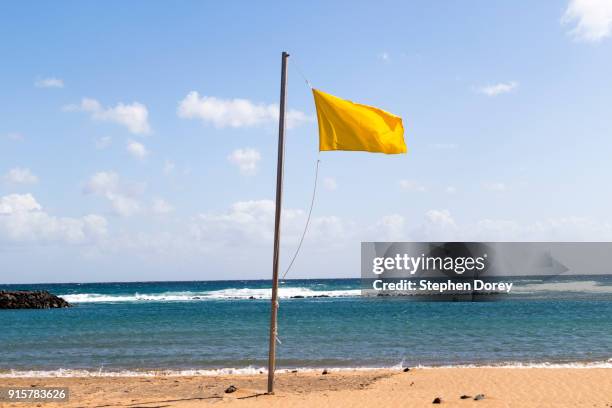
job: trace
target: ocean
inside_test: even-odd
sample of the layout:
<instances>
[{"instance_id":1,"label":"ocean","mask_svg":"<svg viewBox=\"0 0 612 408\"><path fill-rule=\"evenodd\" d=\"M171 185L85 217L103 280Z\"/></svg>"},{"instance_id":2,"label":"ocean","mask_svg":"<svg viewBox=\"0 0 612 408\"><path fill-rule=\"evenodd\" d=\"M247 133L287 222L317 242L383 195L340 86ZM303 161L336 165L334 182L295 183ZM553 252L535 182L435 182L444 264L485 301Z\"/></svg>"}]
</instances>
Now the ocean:
<instances>
[{"instance_id":1,"label":"ocean","mask_svg":"<svg viewBox=\"0 0 612 408\"><path fill-rule=\"evenodd\" d=\"M361 297L360 279L291 280L283 281L280 288L278 367L282 369L367 368L410 366L458 366L473 365L496 366L612 366L612 275L513 278L513 295L493 302L441 302L411 301L405 298ZM176 373L259 372L266 367L268 340L270 280L245 281L159 282L11 285L0 285L0 290L43 289L63 297L76 307L66 309L36 310L0 310L0 376L41 375L103 375L149 373Z\"/></svg>"}]
</instances>

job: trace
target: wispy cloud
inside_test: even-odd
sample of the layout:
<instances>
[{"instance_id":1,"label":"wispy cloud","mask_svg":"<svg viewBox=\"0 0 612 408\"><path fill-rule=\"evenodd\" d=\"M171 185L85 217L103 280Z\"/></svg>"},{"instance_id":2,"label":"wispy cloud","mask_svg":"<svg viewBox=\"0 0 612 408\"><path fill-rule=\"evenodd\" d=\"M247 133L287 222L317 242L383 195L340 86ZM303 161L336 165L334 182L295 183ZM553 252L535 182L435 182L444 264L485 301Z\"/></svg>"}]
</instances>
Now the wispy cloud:
<instances>
[{"instance_id":1,"label":"wispy cloud","mask_svg":"<svg viewBox=\"0 0 612 408\"><path fill-rule=\"evenodd\" d=\"M180 102L177 111L178 116L185 119L199 119L206 123L210 123L219 128L230 127L235 128L260 126L277 122L279 114L279 107L275 104L271 104L255 103L247 99L222 99L211 96L200 96L198 92L192 91ZM286 113L287 127L292 128L312 119L302 112L297 110L288 110Z\"/></svg>"},{"instance_id":2,"label":"wispy cloud","mask_svg":"<svg viewBox=\"0 0 612 408\"><path fill-rule=\"evenodd\" d=\"M45 78L36 80L34 84L36 87L41 88L63 88L64 86L64 82L62 79L51 77L47 78Z\"/></svg>"},{"instance_id":3,"label":"wispy cloud","mask_svg":"<svg viewBox=\"0 0 612 408\"><path fill-rule=\"evenodd\" d=\"M110 146L112 139L110 136L103 136L105 137L96 138L94 142L96 149L101 150L105 149Z\"/></svg>"},{"instance_id":4,"label":"wispy cloud","mask_svg":"<svg viewBox=\"0 0 612 408\"><path fill-rule=\"evenodd\" d=\"M127 143L126 148L129 154L136 158L140 160L144 159L149 153L150 152L146 149L145 145L139 142L131 140L130 139Z\"/></svg>"},{"instance_id":5,"label":"wispy cloud","mask_svg":"<svg viewBox=\"0 0 612 408\"><path fill-rule=\"evenodd\" d=\"M594 42L600 41L612 34L612 1L608 0L571 0L564 14L561 19L561 23L566 25L575 23L575 27L569 31L570 36L579 41Z\"/></svg>"},{"instance_id":6,"label":"wispy cloud","mask_svg":"<svg viewBox=\"0 0 612 408\"><path fill-rule=\"evenodd\" d=\"M242 175L253 175L257 173L258 167L257 169L258 164L261 159L261 154L256 149L248 148L243 149L238 149L234 150L231 154L227 156L228 161L238 167Z\"/></svg>"},{"instance_id":7,"label":"wispy cloud","mask_svg":"<svg viewBox=\"0 0 612 408\"><path fill-rule=\"evenodd\" d=\"M142 187L134 186L128 186L121 182L119 175L115 172L105 172L103 171L93 174L85 186L84 191L85 194L92 194L106 198L110 203L115 213L122 216L130 216L136 214L141 210L141 206L138 200L134 196L142 191Z\"/></svg>"},{"instance_id":8,"label":"wispy cloud","mask_svg":"<svg viewBox=\"0 0 612 408\"><path fill-rule=\"evenodd\" d=\"M173 173L174 172L176 168L176 164L173 161L169 160L165 160L163 168L163 172L165 175L169 175Z\"/></svg>"},{"instance_id":9,"label":"wispy cloud","mask_svg":"<svg viewBox=\"0 0 612 408\"><path fill-rule=\"evenodd\" d=\"M193 221L191 230L193 239L200 242L218 246L230 245L232 247L239 243L241 245L260 245L265 244L273 238L274 213L275 205L272 200L254 200L237 202L227 210L221 213L207 213L201 214ZM324 216L320 217L313 217L309 225L309 242L320 242L328 245L335 245L348 235L348 225L336 216ZM307 213L301 209L284 208L282 216L283 233L289 242L293 239L297 239L302 233Z\"/></svg>"},{"instance_id":10,"label":"wispy cloud","mask_svg":"<svg viewBox=\"0 0 612 408\"><path fill-rule=\"evenodd\" d=\"M421 185L415 181L411 180L400 180L399 183L400 188L407 191L418 192L423 192L426 190L424 186Z\"/></svg>"},{"instance_id":11,"label":"wispy cloud","mask_svg":"<svg viewBox=\"0 0 612 408\"><path fill-rule=\"evenodd\" d=\"M371 227L369 228L368 235L373 236L376 241L401 241L406 240L406 220L404 216L397 214L390 214L382 217Z\"/></svg>"},{"instance_id":12,"label":"wispy cloud","mask_svg":"<svg viewBox=\"0 0 612 408\"><path fill-rule=\"evenodd\" d=\"M477 89L478 92L491 97L515 91L518 87L519 83L515 81L511 81L509 82L493 84L481 87Z\"/></svg>"},{"instance_id":13,"label":"wispy cloud","mask_svg":"<svg viewBox=\"0 0 612 408\"><path fill-rule=\"evenodd\" d=\"M326 190L330 191L334 191L336 190L338 186L336 181L335 178L330 177L326 177L323 181L323 185Z\"/></svg>"},{"instance_id":14,"label":"wispy cloud","mask_svg":"<svg viewBox=\"0 0 612 408\"><path fill-rule=\"evenodd\" d=\"M16 167L9 170L3 177L5 182L11 184L34 184L38 182L38 177L34 174L27 168Z\"/></svg>"},{"instance_id":15,"label":"wispy cloud","mask_svg":"<svg viewBox=\"0 0 612 408\"><path fill-rule=\"evenodd\" d=\"M154 214L166 214L171 212L175 210L174 209L173 206L163 199L159 198L155 198L151 208Z\"/></svg>"},{"instance_id":16,"label":"wispy cloud","mask_svg":"<svg viewBox=\"0 0 612 408\"><path fill-rule=\"evenodd\" d=\"M148 110L146 106L138 102L134 102L130 104L118 103L117 106L104 108L97 100L89 98L83 98L80 104L76 104L68 105L63 107L63 111L78 111L90 113L92 120L105 121L116 123L127 127L130 132L136 134L146 134L150 132L150 126L148 122Z\"/></svg>"},{"instance_id":17,"label":"wispy cloud","mask_svg":"<svg viewBox=\"0 0 612 408\"><path fill-rule=\"evenodd\" d=\"M21 141L25 140L25 138L23 134L15 132L11 132L6 135L7 140L8 139L14 141Z\"/></svg>"}]
</instances>

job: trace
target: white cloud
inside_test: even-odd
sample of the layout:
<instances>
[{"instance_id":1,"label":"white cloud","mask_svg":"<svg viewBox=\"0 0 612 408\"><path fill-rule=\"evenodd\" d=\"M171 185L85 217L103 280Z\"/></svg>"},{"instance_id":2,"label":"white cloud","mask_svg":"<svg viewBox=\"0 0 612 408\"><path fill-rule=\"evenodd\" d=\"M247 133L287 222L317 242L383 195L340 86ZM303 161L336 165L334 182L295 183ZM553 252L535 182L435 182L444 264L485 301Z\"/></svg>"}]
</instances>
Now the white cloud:
<instances>
[{"instance_id":1,"label":"white cloud","mask_svg":"<svg viewBox=\"0 0 612 408\"><path fill-rule=\"evenodd\" d=\"M496 96L501 94L513 92L519 85L517 81L510 81L512 82L500 83L479 87L478 92L486 95L491 97Z\"/></svg>"},{"instance_id":2,"label":"white cloud","mask_svg":"<svg viewBox=\"0 0 612 408\"><path fill-rule=\"evenodd\" d=\"M261 155L257 150L250 148L246 148L244 149L238 149L234 150L231 154L227 156L227 160L231 163L239 167L241 174L246 175L252 175L256 174L258 164L261 159Z\"/></svg>"},{"instance_id":3,"label":"white cloud","mask_svg":"<svg viewBox=\"0 0 612 408\"><path fill-rule=\"evenodd\" d=\"M160 198L158 198L153 201L152 210L154 213L159 214L166 214L171 212L175 209L169 203L164 200Z\"/></svg>"},{"instance_id":4,"label":"white cloud","mask_svg":"<svg viewBox=\"0 0 612 408\"><path fill-rule=\"evenodd\" d=\"M166 175L173 173L176 167L175 163L173 161L167 160L164 162L163 173Z\"/></svg>"},{"instance_id":5,"label":"white cloud","mask_svg":"<svg viewBox=\"0 0 612 408\"><path fill-rule=\"evenodd\" d=\"M337 183L335 179L331 177L326 177L323 181L323 185L326 190L331 191L335 191L337 188Z\"/></svg>"},{"instance_id":6,"label":"white cloud","mask_svg":"<svg viewBox=\"0 0 612 408\"><path fill-rule=\"evenodd\" d=\"M63 88L64 86L64 82L62 79L51 77L47 78L40 79L35 82L35 86L41 88Z\"/></svg>"},{"instance_id":7,"label":"white cloud","mask_svg":"<svg viewBox=\"0 0 612 408\"><path fill-rule=\"evenodd\" d=\"M138 187L132 187L126 186L120 182L120 178L118 174L114 172L98 172L93 175L86 184L84 191L87 194L92 194L103 197L110 201L112 207L116 214L123 216L130 216L139 212L141 208L140 204L133 196L137 193Z\"/></svg>"},{"instance_id":8,"label":"white cloud","mask_svg":"<svg viewBox=\"0 0 612 408\"><path fill-rule=\"evenodd\" d=\"M112 139L110 136L106 136L98 138L95 141L95 145L96 149L101 150L105 149L111 145Z\"/></svg>"},{"instance_id":9,"label":"white cloud","mask_svg":"<svg viewBox=\"0 0 612 408\"><path fill-rule=\"evenodd\" d=\"M574 216L534 221L530 223L521 223L509 220L489 219L483 219L472 223L458 224L448 210L430 210L425 215L424 221L410 232L408 240L420 241L509 241L612 241L612 224L609 222L593 220L588 218Z\"/></svg>"},{"instance_id":10,"label":"white cloud","mask_svg":"<svg viewBox=\"0 0 612 408\"><path fill-rule=\"evenodd\" d=\"M31 194L12 194L0 198L0 241L7 241L13 243L64 243L79 244L97 240L107 234L107 222L104 217L93 214L78 218L58 217L47 214Z\"/></svg>"},{"instance_id":11,"label":"white cloud","mask_svg":"<svg viewBox=\"0 0 612 408\"><path fill-rule=\"evenodd\" d=\"M428 215L423 227L418 228L413 234L412 239L430 241L569 241L610 241L612 237L612 223L597 221L582 217L567 217L537 221L531 223L523 224L509 220L484 219L470 224L458 225L447 210L434 216Z\"/></svg>"},{"instance_id":12,"label":"white cloud","mask_svg":"<svg viewBox=\"0 0 612 408\"><path fill-rule=\"evenodd\" d=\"M425 187L412 180L400 180L399 183L400 187L404 190L414 192L423 192L426 190Z\"/></svg>"},{"instance_id":13,"label":"white cloud","mask_svg":"<svg viewBox=\"0 0 612 408\"><path fill-rule=\"evenodd\" d=\"M146 106L138 102L134 102L130 104L119 103L114 107L104 108L97 100L89 98L83 98L80 104L76 105L68 105L63 108L66 111L80 111L90 113L92 119L100 121L106 121L116 123L127 127L130 132L136 134L146 134L150 132L150 126L148 122L148 110Z\"/></svg>"},{"instance_id":14,"label":"white cloud","mask_svg":"<svg viewBox=\"0 0 612 408\"><path fill-rule=\"evenodd\" d=\"M200 96L197 91L192 91L180 102L177 111L179 117L187 119L199 119L206 123L210 123L219 128L230 127L234 128L259 126L264 125L278 122L279 108L277 104L270 104L254 103L247 99L222 99L211 96ZM307 115L300 111L294 110L288 110L286 113L287 128L295 127L305 122L311 120Z\"/></svg>"},{"instance_id":15,"label":"white cloud","mask_svg":"<svg viewBox=\"0 0 612 408\"><path fill-rule=\"evenodd\" d=\"M22 212L35 211L42 210L42 207L36 201L34 197L30 194L9 194L11 195L4 196L0 198L0 215L10 215L15 213Z\"/></svg>"},{"instance_id":16,"label":"white cloud","mask_svg":"<svg viewBox=\"0 0 612 408\"><path fill-rule=\"evenodd\" d=\"M248 201L238 202L232 205L230 209L226 213L218 214L202 214L198 216L196 224L194 224L193 231L195 237L200 240L213 240L233 242L238 242L246 240L254 242L262 241L268 241L272 238L273 220L275 208L273 200L260 200L258 201ZM284 211L284 217L291 216L292 212Z\"/></svg>"},{"instance_id":17,"label":"white cloud","mask_svg":"<svg viewBox=\"0 0 612 408\"><path fill-rule=\"evenodd\" d=\"M612 33L612 1L608 0L570 0L567 8L561 20L562 24L571 24L575 22L575 27L568 32L575 39L580 41L595 42L601 41Z\"/></svg>"},{"instance_id":18,"label":"white cloud","mask_svg":"<svg viewBox=\"0 0 612 408\"><path fill-rule=\"evenodd\" d=\"M454 220L451 216L449 210L437 210L433 209L426 212L425 216L427 221L432 224L445 226L456 227L456 224Z\"/></svg>"},{"instance_id":19,"label":"white cloud","mask_svg":"<svg viewBox=\"0 0 612 408\"><path fill-rule=\"evenodd\" d=\"M175 259L174 266L183 262L201 258L203 254L209 254L210 266L223 264L223 259L232 259L232 263L251 267L261 265L262 260L267 264L273 236L274 214L274 202L269 200L235 202L230 208L220 212L200 214L184 222L176 218L178 229L170 231L157 228L150 231L124 231L104 241L100 251L127 254L131 257L138 257L148 262L155 260L166 262ZM351 233L350 225L333 216L313 217L302 249L304 254L334 251L345 247ZM294 252L304 227L306 214L303 210L285 209L283 216L282 235L283 253L287 256ZM297 264L308 264L303 260Z\"/></svg>"},{"instance_id":20,"label":"white cloud","mask_svg":"<svg viewBox=\"0 0 612 408\"><path fill-rule=\"evenodd\" d=\"M405 230L406 225L405 219L402 215L395 214L383 216L379 221L377 221L371 231L374 235L374 239L378 241L401 241L406 239Z\"/></svg>"},{"instance_id":21,"label":"white cloud","mask_svg":"<svg viewBox=\"0 0 612 408\"><path fill-rule=\"evenodd\" d=\"M455 221L448 210L444 209L441 210L433 209L426 212L423 223L411 232L411 240L435 241L438 240L442 241L465 240L467 239L462 235L463 231L459 229Z\"/></svg>"},{"instance_id":22,"label":"white cloud","mask_svg":"<svg viewBox=\"0 0 612 408\"><path fill-rule=\"evenodd\" d=\"M144 159L149 153L144 144L131 140L129 140L126 146L126 150L134 157L140 160Z\"/></svg>"},{"instance_id":23,"label":"white cloud","mask_svg":"<svg viewBox=\"0 0 612 408\"><path fill-rule=\"evenodd\" d=\"M192 224L192 234L193 238L210 246L259 245L268 245L273 237L273 233L275 206L272 200L239 201L232 205L228 211L216 214L210 213L198 215ZM344 242L348 234L347 230L348 226L339 218L334 216L312 217L306 240L310 242L322 242L332 246ZM295 243L302 234L306 219L306 213L302 210L284 208L282 215L282 231L284 243Z\"/></svg>"},{"instance_id":24,"label":"white cloud","mask_svg":"<svg viewBox=\"0 0 612 408\"><path fill-rule=\"evenodd\" d=\"M490 183L485 183L483 184L483 188L488 191L498 192L502 192L507 191L507 187L504 183L498 182L488 182Z\"/></svg>"},{"instance_id":25,"label":"white cloud","mask_svg":"<svg viewBox=\"0 0 612 408\"><path fill-rule=\"evenodd\" d=\"M38 177L31 172L29 168L23 168L17 167L9 170L3 177L6 182L12 184L34 184L38 182Z\"/></svg>"},{"instance_id":26,"label":"white cloud","mask_svg":"<svg viewBox=\"0 0 612 408\"><path fill-rule=\"evenodd\" d=\"M299 126L307 122L312 122L313 118L300 111L292 109L288 109L286 113L286 125L288 129L291 129ZM278 121L278 115L277 113L275 121Z\"/></svg>"}]
</instances>

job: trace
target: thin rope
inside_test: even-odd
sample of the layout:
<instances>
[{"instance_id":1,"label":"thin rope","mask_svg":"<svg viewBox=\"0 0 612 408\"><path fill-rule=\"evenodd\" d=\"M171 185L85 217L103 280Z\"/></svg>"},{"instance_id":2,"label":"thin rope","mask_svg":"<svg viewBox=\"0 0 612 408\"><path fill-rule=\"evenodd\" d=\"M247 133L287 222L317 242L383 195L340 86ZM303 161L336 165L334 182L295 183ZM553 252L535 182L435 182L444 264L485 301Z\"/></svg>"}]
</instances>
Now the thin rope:
<instances>
[{"instance_id":1,"label":"thin rope","mask_svg":"<svg viewBox=\"0 0 612 408\"><path fill-rule=\"evenodd\" d=\"M308 87L311 89L313 88L311 83L306 77L303 73L297 61L293 55L289 62L293 64L300 75L304 80Z\"/></svg>"},{"instance_id":2,"label":"thin rope","mask_svg":"<svg viewBox=\"0 0 612 408\"><path fill-rule=\"evenodd\" d=\"M299 253L305 238L309 225L315 201L317 186L319 170L320 159L317 159L314 184L311 202L309 211L305 226L300 240L297 248L286 270L282 276L281 280L284 280L294 263Z\"/></svg>"}]
</instances>

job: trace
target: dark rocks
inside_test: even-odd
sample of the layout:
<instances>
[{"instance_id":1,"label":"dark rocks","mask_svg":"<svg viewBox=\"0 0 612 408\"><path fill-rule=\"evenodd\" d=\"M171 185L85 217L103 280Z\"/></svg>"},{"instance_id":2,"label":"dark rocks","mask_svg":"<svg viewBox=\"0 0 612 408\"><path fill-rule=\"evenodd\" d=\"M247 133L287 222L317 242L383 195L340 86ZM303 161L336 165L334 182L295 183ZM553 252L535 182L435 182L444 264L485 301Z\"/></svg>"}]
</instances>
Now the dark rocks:
<instances>
[{"instance_id":1,"label":"dark rocks","mask_svg":"<svg viewBox=\"0 0 612 408\"><path fill-rule=\"evenodd\" d=\"M459 397L461 398L459 399L468 399L472 397L468 395L463 395Z\"/></svg>"},{"instance_id":2,"label":"dark rocks","mask_svg":"<svg viewBox=\"0 0 612 408\"><path fill-rule=\"evenodd\" d=\"M256 298L253 296L251 296L247 299L251 300L255 300Z\"/></svg>"},{"instance_id":3,"label":"dark rocks","mask_svg":"<svg viewBox=\"0 0 612 408\"><path fill-rule=\"evenodd\" d=\"M441 404L442 400L440 397L436 397L432 402L434 404Z\"/></svg>"},{"instance_id":4,"label":"dark rocks","mask_svg":"<svg viewBox=\"0 0 612 408\"><path fill-rule=\"evenodd\" d=\"M474 399L475 400L477 400L475 401L481 400L485 398L485 395L483 394L479 394L475 396Z\"/></svg>"},{"instance_id":5,"label":"dark rocks","mask_svg":"<svg viewBox=\"0 0 612 408\"><path fill-rule=\"evenodd\" d=\"M226 387L225 393L235 393L233 392L237 391L237 387L233 386L235 385L230 385L227 389Z\"/></svg>"},{"instance_id":6,"label":"dark rocks","mask_svg":"<svg viewBox=\"0 0 612 408\"><path fill-rule=\"evenodd\" d=\"M59 308L72 307L69 303L63 299L52 294L46 291L0 291L0 309L40 309Z\"/></svg>"},{"instance_id":7,"label":"dark rocks","mask_svg":"<svg viewBox=\"0 0 612 408\"><path fill-rule=\"evenodd\" d=\"M302 299L307 297L310 298L327 298L331 296L327 295L324 295L324 294L322 295L305 296L303 295L296 295L289 297L292 299Z\"/></svg>"},{"instance_id":8,"label":"dark rocks","mask_svg":"<svg viewBox=\"0 0 612 408\"><path fill-rule=\"evenodd\" d=\"M326 375L330 373L329 372L327 369L325 369L322 371L322 375Z\"/></svg>"},{"instance_id":9,"label":"dark rocks","mask_svg":"<svg viewBox=\"0 0 612 408\"><path fill-rule=\"evenodd\" d=\"M407 367L403 369L403 372L409 372L410 370L411 369Z\"/></svg>"}]
</instances>

